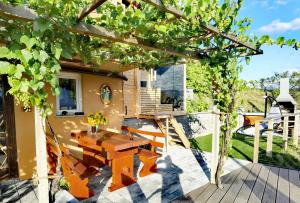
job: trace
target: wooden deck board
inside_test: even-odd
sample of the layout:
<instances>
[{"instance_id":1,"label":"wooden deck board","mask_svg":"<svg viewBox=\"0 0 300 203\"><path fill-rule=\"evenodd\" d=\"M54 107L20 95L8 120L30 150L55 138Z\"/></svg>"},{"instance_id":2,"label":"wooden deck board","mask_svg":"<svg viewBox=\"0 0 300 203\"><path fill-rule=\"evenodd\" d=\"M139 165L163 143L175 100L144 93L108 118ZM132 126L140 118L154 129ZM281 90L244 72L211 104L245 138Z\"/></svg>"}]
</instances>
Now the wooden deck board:
<instances>
[{"instance_id":1,"label":"wooden deck board","mask_svg":"<svg viewBox=\"0 0 300 203\"><path fill-rule=\"evenodd\" d=\"M195 202L202 203L206 202L217 189L217 186L212 184L210 184L202 193L202 194L195 199Z\"/></svg>"},{"instance_id":2,"label":"wooden deck board","mask_svg":"<svg viewBox=\"0 0 300 203\"><path fill-rule=\"evenodd\" d=\"M285 203L289 202L289 173L288 169L282 169L282 167L279 171L278 184L276 200L276 203Z\"/></svg>"},{"instance_id":3,"label":"wooden deck board","mask_svg":"<svg viewBox=\"0 0 300 203\"><path fill-rule=\"evenodd\" d=\"M214 185L208 184L191 192L186 196L188 198L180 200L188 200L188 202L203 202L212 203L223 202L230 203L234 202L241 203L245 202L254 203L264 202L269 203L289 203L287 202L295 203L300 202L300 171L274 167L257 164L250 164L232 172L223 177L222 178L224 189L219 189Z\"/></svg>"},{"instance_id":4,"label":"wooden deck board","mask_svg":"<svg viewBox=\"0 0 300 203\"><path fill-rule=\"evenodd\" d=\"M208 199L207 203L211 203L220 202L221 200L229 189L232 184L237 177L240 173L242 171L241 167L240 169L236 170L231 173L227 175L222 178L223 183L223 188L221 189L217 189L217 191Z\"/></svg>"},{"instance_id":5,"label":"wooden deck board","mask_svg":"<svg viewBox=\"0 0 300 203\"><path fill-rule=\"evenodd\" d=\"M189 200L189 199L193 200L200 196L210 184L207 184L203 186L199 188L198 188L195 190L194 190L191 192L183 199L181 200Z\"/></svg>"},{"instance_id":6,"label":"wooden deck board","mask_svg":"<svg viewBox=\"0 0 300 203\"><path fill-rule=\"evenodd\" d=\"M251 193L249 200L249 202L254 203L260 203L264 193L265 188L269 173L269 167L265 166L262 166L260 172L258 176L255 184Z\"/></svg>"},{"instance_id":7,"label":"wooden deck board","mask_svg":"<svg viewBox=\"0 0 300 203\"><path fill-rule=\"evenodd\" d=\"M248 200L252 191L253 186L254 186L259 173L261 168L261 165L259 164L255 164L252 168L240 191L237 196L234 202L237 203L241 203L245 202L246 203Z\"/></svg>"},{"instance_id":8,"label":"wooden deck board","mask_svg":"<svg viewBox=\"0 0 300 203\"><path fill-rule=\"evenodd\" d=\"M300 182L299 171L293 170L289 170L289 177L290 193L290 201L291 203L295 203L300 201Z\"/></svg>"},{"instance_id":9,"label":"wooden deck board","mask_svg":"<svg viewBox=\"0 0 300 203\"><path fill-rule=\"evenodd\" d=\"M248 176L250 171L251 170L253 165L251 164L250 164L245 167L233 183L230 188L225 195L221 201L223 203L230 203L234 202L235 198L239 192L245 180Z\"/></svg>"},{"instance_id":10,"label":"wooden deck board","mask_svg":"<svg viewBox=\"0 0 300 203\"><path fill-rule=\"evenodd\" d=\"M276 198L277 185L278 177L279 168L271 167L270 169L268 178L266 187L264 193L262 201L263 203L274 202L275 202Z\"/></svg>"}]
</instances>

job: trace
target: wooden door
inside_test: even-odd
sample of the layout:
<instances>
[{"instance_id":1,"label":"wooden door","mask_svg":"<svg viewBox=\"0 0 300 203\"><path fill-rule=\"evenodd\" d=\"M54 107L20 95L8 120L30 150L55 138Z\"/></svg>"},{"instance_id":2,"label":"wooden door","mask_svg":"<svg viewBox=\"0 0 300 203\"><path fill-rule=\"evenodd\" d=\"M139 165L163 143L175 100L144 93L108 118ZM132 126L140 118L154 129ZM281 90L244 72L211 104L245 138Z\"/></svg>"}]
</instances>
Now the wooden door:
<instances>
[{"instance_id":1,"label":"wooden door","mask_svg":"<svg viewBox=\"0 0 300 203\"><path fill-rule=\"evenodd\" d=\"M10 89L6 76L1 76L0 79L0 179L10 177L18 177L17 153L16 140L15 118L14 107L14 99L11 95L5 93Z\"/></svg>"}]
</instances>

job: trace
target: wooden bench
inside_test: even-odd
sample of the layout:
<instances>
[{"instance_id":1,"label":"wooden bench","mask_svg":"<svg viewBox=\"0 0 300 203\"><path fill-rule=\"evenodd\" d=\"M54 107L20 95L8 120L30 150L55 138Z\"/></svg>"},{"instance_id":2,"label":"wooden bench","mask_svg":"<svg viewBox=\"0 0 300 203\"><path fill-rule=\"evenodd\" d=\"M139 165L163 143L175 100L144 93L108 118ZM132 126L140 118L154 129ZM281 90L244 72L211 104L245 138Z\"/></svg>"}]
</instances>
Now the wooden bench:
<instances>
[{"instance_id":1,"label":"wooden bench","mask_svg":"<svg viewBox=\"0 0 300 203\"><path fill-rule=\"evenodd\" d=\"M157 137L165 138L166 136L164 133L154 132L145 131L132 128L126 126L122 126L122 130L127 131L129 136L133 136L133 134L139 134L143 135L152 136L153 138L150 143L150 149L139 149L139 154L138 152L139 160L144 164L138 176L143 177L157 172L157 166L156 162L158 158L162 156L162 154L158 152L157 153L157 148L163 148L165 144L157 141Z\"/></svg>"},{"instance_id":2,"label":"wooden bench","mask_svg":"<svg viewBox=\"0 0 300 203\"><path fill-rule=\"evenodd\" d=\"M69 192L75 197L79 199L84 199L92 197L94 195L92 190L88 187L89 177L93 175L99 175L100 173L96 168L87 166L80 160L74 157L65 146L66 145L62 145L59 147L61 151L61 156L60 160L62 169L63 176L69 184ZM48 161L50 168L49 173L52 174L56 172L57 160L58 151L58 147L52 137L46 136L47 142Z\"/></svg>"}]
</instances>

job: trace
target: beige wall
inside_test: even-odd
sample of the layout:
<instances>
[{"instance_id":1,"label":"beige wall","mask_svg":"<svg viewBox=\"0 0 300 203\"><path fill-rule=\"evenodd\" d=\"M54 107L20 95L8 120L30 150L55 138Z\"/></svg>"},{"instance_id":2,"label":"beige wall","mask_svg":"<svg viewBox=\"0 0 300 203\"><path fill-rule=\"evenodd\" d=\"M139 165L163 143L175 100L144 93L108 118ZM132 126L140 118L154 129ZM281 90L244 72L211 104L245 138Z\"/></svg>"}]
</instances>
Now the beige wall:
<instances>
[{"instance_id":1,"label":"beige wall","mask_svg":"<svg viewBox=\"0 0 300 203\"><path fill-rule=\"evenodd\" d=\"M102 111L107 118L109 122L107 126L103 126L103 128L116 131L120 130L124 115L123 102L123 93L122 89L123 81L119 79L105 77L93 75L82 74L82 88L83 110L86 116L66 117L58 117L54 114L48 118L56 134L62 139L59 139L70 146L73 150L72 151L80 158L81 154L81 150L75 147L77 143L70 136L70 132L73 130L86 130L88 126L87 123L86 115L93 112ZM34 130L34 116L33 112L23 112L20 106L15 107L16 120L17 142L18 152L19 172L21 178L30 178L35 167L35 153ZM113 92L113 98L110 105L104 105L99 98L99 92L100 86L105 83L108 84L111 88ZM53 96L49 96L49 102L53 104L54 110L56 109L56 98Z\"/></svg>"},{"instance_id":2,"label":"beige wall","mask_svg":"<svg viewBox=\"0 0 300 203\"><path fill-rule=\"evenodd\" d=\"M139 69L134 69L124 72L124 77L125 75L128 79L128 81L126 81L123 83L124 95L124 108L125 112L127 108L127 113L125 116L125 118L129 118L136 117L138 116L139 108L138 104L139 86L139 79L138 75L139 73Z\"/></svg>"}]
</instances>

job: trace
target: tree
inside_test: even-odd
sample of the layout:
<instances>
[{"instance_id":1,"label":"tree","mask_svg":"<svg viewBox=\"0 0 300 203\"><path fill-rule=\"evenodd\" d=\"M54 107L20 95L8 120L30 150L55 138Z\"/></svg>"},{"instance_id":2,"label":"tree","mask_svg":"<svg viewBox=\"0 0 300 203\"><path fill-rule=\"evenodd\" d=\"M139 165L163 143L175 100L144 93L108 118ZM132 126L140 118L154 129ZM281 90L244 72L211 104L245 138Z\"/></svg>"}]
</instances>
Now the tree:
<instances>
[{"instance_id":1,"label":"tree","mask_svg":"<svg viewBox=\"0 0 300 203\"><path fill-rule=\"evenodd\" d=\"M211 102L210 103L212 91L211 87L211 83L209 79L209 68L210 67L201 65L201 63L197 62L191 62L187 64L187 75L186 79L188 88L192 88L195 95L194 99L191 101L187 100L187 112L191 113L194 112L199 112L207 110Z\"/></svg>"}]
</instances>

